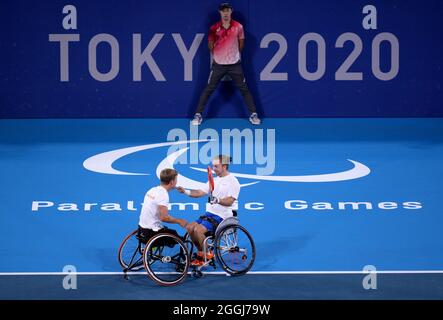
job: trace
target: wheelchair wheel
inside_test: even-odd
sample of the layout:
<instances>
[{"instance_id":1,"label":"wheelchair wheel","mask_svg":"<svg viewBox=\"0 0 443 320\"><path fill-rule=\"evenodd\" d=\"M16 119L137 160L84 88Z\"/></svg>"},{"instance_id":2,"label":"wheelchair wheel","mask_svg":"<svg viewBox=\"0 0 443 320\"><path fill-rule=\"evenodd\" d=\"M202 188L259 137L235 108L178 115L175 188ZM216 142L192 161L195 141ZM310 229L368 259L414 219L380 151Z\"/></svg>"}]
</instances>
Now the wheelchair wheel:
<instances>
[{"instance_id":1,"label":"wheelchair wheel","mask_svg":"<svg viewBox=\"0 0 443 320\"><path fill-rule=\"evenodd\" d=\"M186 277L190 264L189 254L186 246L182 240L178 237L170 234L160 233L150 239L145 248L143 255L143 263L148 275L152 280L161 285L168 286L174 285L180 283Z\"/></svg>"},{"instance_id":2,"label":"wheelchair wheel","mask_svg":"<svg viewBox=\"0 0 443 320\"><path fill-rule=\"evenodd\" d=\"M138 240L137 235L137 229L124 238L122 242L118 251L118 259L120 264L125 271L136 271L140 270L144 268L143 261L143 253L145 245Z\"/></svg>"},{"instance_id":3,"label":"wheelchair wheel","mask_svg":"<svg viewBox=\"0 0 443 320\"><path fill-rule=\"evenodd\" d=\"M218 232L215 240L216 256L219 263L226 272L231 275L242 275L248 272L252 268L256 255L254 242L248 231L243 227L239 225L228 225Z\"/></svg>"}]
</instances>

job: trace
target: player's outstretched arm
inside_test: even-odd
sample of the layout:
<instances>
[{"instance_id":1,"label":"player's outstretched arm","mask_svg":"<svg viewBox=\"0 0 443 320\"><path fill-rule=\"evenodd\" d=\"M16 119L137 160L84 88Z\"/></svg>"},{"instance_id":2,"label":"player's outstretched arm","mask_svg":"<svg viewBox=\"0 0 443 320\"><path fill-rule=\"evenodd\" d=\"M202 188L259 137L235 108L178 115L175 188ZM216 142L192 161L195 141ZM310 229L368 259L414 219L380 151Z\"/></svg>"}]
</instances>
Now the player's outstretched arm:
<instances>
[{"instance_id":1,"label":"player's outstretched arm","mask_svg":"<svg viewBox=\"0 0 443 320\"><path fill-rule=\"evenodd\" d=\"M207 193L205 191L201 190L189 190L185 189L182 187L178 187L175 189L181 193L183 193L189 196L189 197L196 198L202 197L207 195Z\"/></svg>"}]
</instances>

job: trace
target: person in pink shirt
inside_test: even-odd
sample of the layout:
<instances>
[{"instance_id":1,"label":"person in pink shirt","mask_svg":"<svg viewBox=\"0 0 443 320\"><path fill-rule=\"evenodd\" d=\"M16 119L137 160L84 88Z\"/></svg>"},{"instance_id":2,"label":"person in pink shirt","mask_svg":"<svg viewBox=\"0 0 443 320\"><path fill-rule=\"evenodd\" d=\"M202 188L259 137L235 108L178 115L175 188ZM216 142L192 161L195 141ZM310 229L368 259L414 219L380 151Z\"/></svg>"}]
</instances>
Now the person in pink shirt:
<instances>
[{"instance_id":1,"label":"person in pink shirt","mask_svg":"<svg viewBox=\"0 0 443 320\"><path fill-rule=\"evenodd\" d=\"M250 114L249 120L252 124L257 125L261 123L256 111L256 107L254 101L246 83L243 70L241 64L241 52L244 46L245 36L243 26L238 22L231 18L233 10L232 6L228 3L224 3L219 6L219 11L222 19L210 27L208 38L208 47L212 54L212 65L208 83L201 95L199 101L192 123L194 125L199 125L202 121L202 114L209 98L225 75L229 75L240 91L247 106Z\"/></svg>"}]
</instances>

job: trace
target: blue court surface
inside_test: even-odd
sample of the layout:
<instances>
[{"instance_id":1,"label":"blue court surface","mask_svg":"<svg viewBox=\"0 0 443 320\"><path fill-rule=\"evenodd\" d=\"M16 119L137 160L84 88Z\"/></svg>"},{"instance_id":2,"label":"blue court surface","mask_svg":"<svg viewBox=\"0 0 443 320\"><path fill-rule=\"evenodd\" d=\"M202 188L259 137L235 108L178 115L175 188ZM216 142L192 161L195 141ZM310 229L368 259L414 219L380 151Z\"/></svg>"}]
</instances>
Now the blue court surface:
<instances>
[{"instance_id":1,"label":"blue court surface","mask_svg":"<svg viewBox=\"0 0 443 320\"><path fill-rule=\"evenodd\" d=\"M208 119L197 131L192 133L187 119L106 120L0 120L0 299L327 299L443 299L443 119L266 119L261 127L251 127L245 119ZM242 184L239 200L239 219L255 240L257 255L252 271L243 277L226 277L221 268L210 270L201 280L189 277L176 287L159 287L141 272L124 281L116 252L123 238L137 226L139 211L146 190L158 184L157 170L172 165L182 174L178 182L187 187L206 182L206 173L195 169L205 168L208 163L189 163L191 151L207 151L209 143L221 143L224 128L244 130L255 139L264 134L264 151L244 139L232 144L244 153L254 149L253 163L232 164L230 170ZM194 221L203 212L206 199L191 199L173 190L170 194L172 215ZM77 290L65 290L62 285L66 269L70 264L78 273ZM376 270L376 289L365 289L363 285L369 269ZM174 151L170 149L173 138L167 136L174 128L183 134ZM275 133L275 156L262 161L255 155L271 153L272 132ZM270 174L256 171L267 166L275 168Z\"/></svg>"}]
</instances>

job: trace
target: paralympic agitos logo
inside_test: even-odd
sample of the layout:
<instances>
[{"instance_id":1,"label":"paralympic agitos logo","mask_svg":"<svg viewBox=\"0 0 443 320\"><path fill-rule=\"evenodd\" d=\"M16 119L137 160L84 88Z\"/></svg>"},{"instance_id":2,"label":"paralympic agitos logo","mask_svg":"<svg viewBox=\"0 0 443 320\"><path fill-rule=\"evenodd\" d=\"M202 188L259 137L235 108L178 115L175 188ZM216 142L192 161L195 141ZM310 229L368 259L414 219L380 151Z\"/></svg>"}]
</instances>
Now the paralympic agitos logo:
<instances>
[{"instance_id":1,"label":"paralympic agitos logo","mask_svg":"<svg viewBox=\"0 0 443 320\"><path fill-rule=\"evenodd\" d=\"M174 146L200 143L204 142L208 143L216 141L206 139L204 140L191 140L157 143L137 146L119 149L106 152L95 155L85 160L83 164L84 168L91 171L104 174L125 175L145 175L148 173L136 173L117 170L113 168L113 163L121 158L141 151L169 146ZM254 180L253 182L242 184L243 187L258 183L260 181L300 182L333 182L351 180L361 178L371 173L370 169L365 165L359 162L348 159L354 166L352 169L344 171L332 173L313 175L289 175L285 176L269 175L259 175L231 172L231 174L239 178ZM156 169L157 177L161 171L166 168L174 168L174 164L178 158L191 148L189 147L184 147L167 155L158 165ZM177 184L186 188L196 189L200 189L204 183L192 179L179 173ZM205 171L205 169L191 166L190 168L197 171Z\"/></svg>"}]
</instances>

